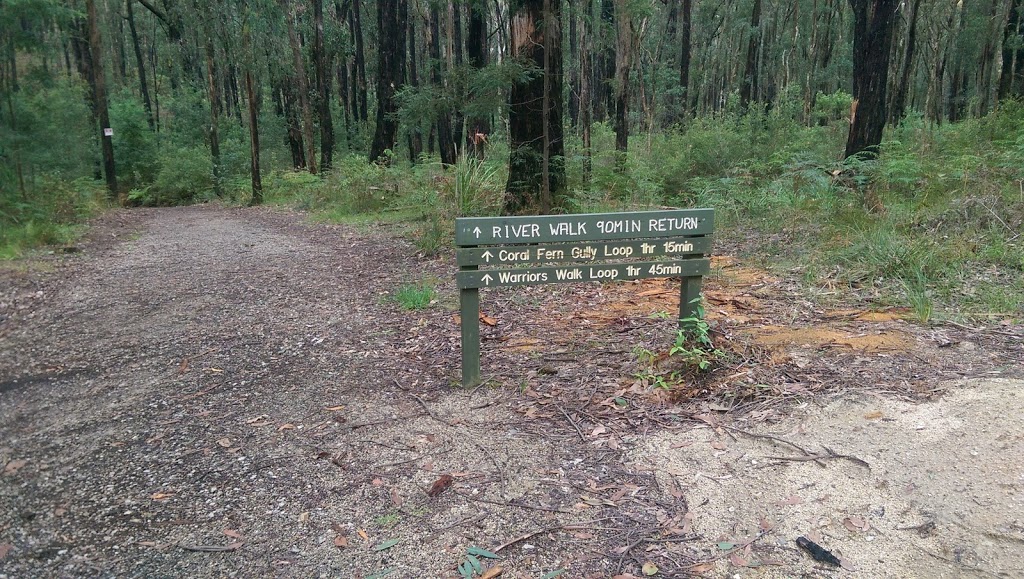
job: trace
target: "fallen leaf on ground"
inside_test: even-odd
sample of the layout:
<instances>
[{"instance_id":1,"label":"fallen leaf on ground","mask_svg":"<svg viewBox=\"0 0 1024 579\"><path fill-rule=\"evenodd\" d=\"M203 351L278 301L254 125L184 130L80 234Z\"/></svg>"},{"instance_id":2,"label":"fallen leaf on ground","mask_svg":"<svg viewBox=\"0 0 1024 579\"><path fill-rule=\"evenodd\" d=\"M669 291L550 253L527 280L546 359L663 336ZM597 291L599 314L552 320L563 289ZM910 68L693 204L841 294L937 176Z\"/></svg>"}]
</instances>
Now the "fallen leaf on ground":
<instances>
[{"instance_id":1,"label":"fallen leaf on ground","mask_svg":"<svg viewBox=\"0 0 1024 579\"><path fill-rule=\"evenodd\" d=\"M178 369L178 375L182 374L186 372L189 366L189 361L187 358L183 358L181 362Z\"/></svg>"},{"instance_id":2,"label":"fallen leaf on ground","mask_svg":"<svg viewBox=\"0 0 1024 579\"><path fill-rule=\"evenodd\" d=\"M726 551L735 548L735 543L728 541L722 541L717 543L717 547L721 550Z\"/></svg>"},{"instance_id":3,"label":"fallen leaf on ground","mask_svg":"<svg viewBox=\"0 0 1024 579\"><path fill-rule=\"evenodd\" d=\"M864 418L868 420L873 420L882 418L885 415L880 411L874 411L864 415Z\"/></svg>"},{"instance_id":4,"label":"fallen leaf on ground","mask_svg":"<svg viewBox=\"0 0 1024 579\"><path fill-rule=\"evenodd\" d=\"M435 481L427 492L427 495L432 498L436 497L450 488L454 481L454 477L450 475L445 474Z\"/></svg>"},{"instance_id":5,"label":"fallen leaf on ground","mask_svg":"<svg viewBox=\"0 0 1024 579\"><path fill-rule=\"evenodd\" d=\"M730 555L730 563L735 566L740 567L744 567L748 566L749 562L745 559L739 554L739 553L735 552Z\"/></svg>"},{"instance_id":6,"label":"fallen leaf on ground","mask_svg":"<svg viewBox=\"0 0 1024 579\"><path fill-rule=\"evenodd\" d=\"M176 493L170 492L158 492L151 495L151 499L159 501L168 499L172 497Z\"/></svg>"},{"instance_id":7,"label":"fallen leaf on ground","mask_svg":"<svg viewBox=\"0 0 1024 579\"><path fill-rule=\"evenodd\" d=\"M707 573L715 569L715 562L707 562L705 563L698 564L689 568L689 571L695 574Z\"/></svg>"},{"instance_id":8,"label":"fallen leaf on ground","mask_svg":"<svg viewBox=\"0 0 1024 579\"><path fill-rule=\"evenodd\" d=\"M727 448L726 444L720 441L715 440L717 441L715 441L711 443L711 447L716 450L726 450Z\"/></svg>"},{"instance_id":9,"label":"fallen leaf on ground","mask_svg":"<svg viewBox=\"0 0 1024 579\"><path fill-rule=\"evenodd\" d=\"M393 547L399 543L401 539L392 539L383 542L371 548L374 551L381 551L389 549Z\"/></svg>"},{"instance_id":10,"label":"fallen leaf on ground","mask_svg":"<svg viewBox=\"0 0 1024 579\"><path fill-rule=\"evenodd\" d=\"M6 476L16 473L19 469L25 466L29 462L25 459L18 459L8 462L5 467L2 474Z\"/></svg>"},{"instance_id":11,"label":"fallen leaf on ground","mask_svg":"<svg viewBox=\"0 0 1024 579\"><path fill-rule=\"evenodd\" d=\"M659 569L655 564L650 562L647 562L642 565L642 571L644 575L648 576L652 576L658 573Z\"/></svg>"},{"instance_id":12,"label":"fallen leaf on ground","mask_svg":"<svg viewBox=\"0 0 1024 579\"><path fill-rule=\"evenodd\" d=\"M238 531L233 529L223 529L223 534L229 537L237 539L241 539L243 538L242 534Z\"/></svg>"},{"instance_id":13,"label":"fallen leaf on ground","mask_svg":"<svg viewBox=\"0 0 1024 579\"><path fill-rule=\"evenodd\" d=\"M228 448L232 446L232 442L229 438L225 437L217 440L217 444L224 448Z\"/></svg>"},{"instance_id":14,"label":"fallen leaf on ground","mask_svg":"<svg viewBox=\"0 0 1024 579\"><path fill-rule=\"evenodd\" d=\"M374 478L370 483L374 486L381 486L385 483L382 479L378 478Z\"/></svg>"},{"instance_id":15,"label":"fallen leaf on ground","mask_svg":"<svg viewBox=\"0 0 1024 579\"><path fill-rule=\"evenodd\" d=\"M864 518L857 516L843 518L843 525L849 530L854 532L859 531L865 531L870 528L870 524Z\"/></svg>"},{"instance_id":16,"label":"fallen leaf on ground","mask_svg":"<svg viewBox=\"0 0 1024 579\"><path fill-rule=\"evenodd\" d=\"M13 550L13 546L9 543L2 543L0 546L0 560L5 559L9 553Z\"/></svg>"},{"instance_id":17,"label":"fallen leaf on ground","mask_svg":"<svg viewBox=\"0 0 1024 579\"><path fill-rule=\"evenodd\" d=\"M489 326L496 326L498 320L492 317L488 316L482 312L481 312L479 316L479 320L485 324Z\"/></svg>"},{"instance_id":18,"label":"fallen leaf on ground","mask_svg":"<svg viewBox=\"0 0 1024 579\"><path fill-rule=\"evenodd\" d=\"M396 507L401 507L404 501L396 489L392 488L390 494L391 500Z\"/></svg>"},{"instance_id":19,"label":"fallen leaf on ground","mask_svg":"<svg viewBox=\"0 0 1024 579\"><path fill-rule=\"evenodd\" d=\"M360 537L366 541L368 541L368 535L366 531L362 529L358 529L357 533Z\"/></svg>"},{"instance_id":20,"label":"fallen leaf on ground","mask_svg":"<svg viewBox=\"0 0 1024 579\"><path fill-rule=\"evenodd\" d=\"M342 405L338 405L336 406L326 407L325 410L334 412L335 411L340 411L342 410L346 407Z\"/></svg>"},{"instance_id":21,"label":"fallen leaf on ground","mask_svg":"<svg viewBox=\"0 0 1024 579\"><path fill-rule=\"evenodd\" d=\"M601 434L605 433L609 430L603 425L597 425L591 432L591 436L597 436Z\"/></svg>"},{"instance_id":22,"label":"fallen leaf on ground","mask_svg":"<svg viewBox=\"0 0 1024 579\"><path fill-rule=\"evenodd\" d=\"M335 546L339 548L344 548L348 547L348 541L347 537L341 535L337 535L333 541Z\"/></svg>"},{"instance_id":23,"label":"fallen leaf on ground","mask_svg":"<svg viewBox=\"0 0 1024 579\"><path fill-rule=\"evenodd\" d=\"M500 566L496 566L488 569L478 579L492 579L499 576L503 573L503 568Z\"/></svg>"}]
</instances>

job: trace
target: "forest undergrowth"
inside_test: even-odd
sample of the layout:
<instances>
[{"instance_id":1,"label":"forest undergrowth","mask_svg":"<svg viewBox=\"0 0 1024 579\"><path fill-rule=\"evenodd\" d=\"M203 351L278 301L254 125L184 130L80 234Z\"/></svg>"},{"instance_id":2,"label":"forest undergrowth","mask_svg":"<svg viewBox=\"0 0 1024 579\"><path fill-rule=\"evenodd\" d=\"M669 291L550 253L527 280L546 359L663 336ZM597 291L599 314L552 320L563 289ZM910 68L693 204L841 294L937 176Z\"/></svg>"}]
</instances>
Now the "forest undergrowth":
<instances>
[{"instance_id":1,"label":"forest undergrowth","mask_svg":"<svg viewBox=\"0 0 1024 579\"><path fill-rule=\"evenodd\" d=\"M808 126L784 109L692 119L683 128L633 135L624 170L617 170L613 130L603 123L594 126L592 154L588 160L580 140L570 135L565 162L570 186L561 204L565 212L621 211L663 207L714 207L717 211L718 247L727 247L754 263L801 276L811 295L823 298L839 287L858 293L879 307L908 307L923 322L935 316L983 321L1022 318L1024 303L1024 104L1009 100L986 117L939 125L912 116L888 131L878 159L842 161L849 95L820 95L815 122ZM273 137L265 148L264 194L267 202L308 210L317 219L367 224L389 223L412 237L426 256L450 252L455 216L497 214L502 207L509 151L500 132L490 136L485 159L463 158L453 167L443 168L435 155L410 162L406 151L393 151L391 165L368 164L361 153L341 154L327 176L291 171L280 142L286 128L272 125L262 129ZM38 246L71 244L82 223L106 205L101 179L71 178L93 162L88 148L69 150L68 141L89 142L86 128L79 136L71 119L85 117L75 87L58 84L19 104L25 138L10 148L51 169L46 174L15 175L7 163L0 179L0 258L13 259ZM159 132L149 131L142 108L132 98L115 99L112 108L124 204L171 205L215 201L245 205L249 200L246 131L227 122L222 130L220 199L214 193L209 157L202 145L201 120L200 94L184 94L165 104L176 124ZM365 137L357 128L345 129L350 146ZM883 204L870 210L864 201L867 194L876 195Z\"/></svg>"}]
</instances>

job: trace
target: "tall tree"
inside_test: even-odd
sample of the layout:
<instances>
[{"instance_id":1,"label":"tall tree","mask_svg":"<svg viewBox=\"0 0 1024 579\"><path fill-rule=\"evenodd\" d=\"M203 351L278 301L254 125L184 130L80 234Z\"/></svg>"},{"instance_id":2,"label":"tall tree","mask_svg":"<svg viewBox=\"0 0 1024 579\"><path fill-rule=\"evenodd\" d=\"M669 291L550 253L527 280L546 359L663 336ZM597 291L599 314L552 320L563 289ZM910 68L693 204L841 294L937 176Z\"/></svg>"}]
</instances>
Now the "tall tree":
<instances>
[{"instance_id":1,"label":"tall tree","mask_svg":"<svg viewBox=\"0 0 1024 579\"><path fill-rule=\"evenodd\" d=\"M288 40L291 50L295 78L297 82L297 88L302 120L302 130L305 141L306 151L306 164L311 174L317 174L315 143L313 136L313 124L311 106L309 100L309 83L294 22L297 17L290 5L289 0L281 0L281 4L285 17Z\"/></svg>"},{"instance_id":2,"label":"tall tree","mask_svg":"<svg viewBox=\"0 0 1024 579\"><path fill-rule=\"evenodd\" d=\"M126 13L134 51L140 86L140 91L147 116L147 121L150 129L154 129L155 125L153 114L152 104L147 83L146 74L145 60L143 56L140 44L135 21L133 8L134 0L126 0Z\"/></svg>"},{"instance_id":3,"label":"tall tree","mask_svg":"<svg viewBox=\"0 0 1024 579\"><path fill-rule=\"evenodd\" d=\"M890 123L895 124L901 121L905 115L911 75L913 69L917 40L917 25L919 18L921 0L914 0L912 8L908 16L908 30L905 42L905 47L900 75L895 87L895 91L890 112Z\"/></svg>"},{"instance_id":4,"label":"tall tree","mask_svg":"<svg viewBox=\"0 0 1024 579\"><path fill-rule=\"evenodd\" d=\"M118 193L116 171L112 141L112 131L110 126L106 84L102 63L102 48L101 33L97 15L95 0L86 0L89 37L89 50L92 56L91 61L91 81L96 120L98 121L100 134L104 173L108 189L112 198L116 197Z\"/></svg>"},{"instance_id":5,"label":"tall tree","mask_svg":"<svg viewBox=\"0 0 1024 579\"><path fill-rule=\"evenodd\" d=\"M469 65L478 71L483 70L488 63L487 7L484 0L478 0L470 3L469 8L469 18L466 45L467 58ZM491 132L489 115L477 113L469 118L467 145L477 154L478 158L483 159L485 151L487 135Z\"/></svg>"},{"instance_id":6,"label":"tall tree","mask_svg":"<svg viewBox=\"0 0 1024 579\"><path fill-rule=\"evenodd\" d=\"M406 38L408 7L406 0L379 0L377 6L378 39L388 39L378 47L378 68L376 129L369 153L370 162L389 160L384 158L385 150L393 150L397 141L398 123L396 118L397 104L394 97L398 89L404 84L406 59Z\"/></svg>"},{"instance_id":7,"label":"tall tree","mask_svg":"<svg viewBox=\"0 0 1024 579\"><path fill-rule=\"evenodd\" d=\"M440 39L440 18L439 5L432 1L429 12L429 28L430 32L429 49L431 64L431 80L438 92L443 92L444 75L442 73L442 59ZM450 166L456 162L457 152L453 135L453 122L451 110L445 104L439 112L436 124L436 134L441 161L444 166Z\"/></svg>"},{"instance_id":8,"label":"tall tree","mask_svg":"<svg viewBox=\"0 0 1024 579\"><path fill-rule=\"evenodd\" d=\"M513 83L509 96L509 141L510 149L509 172L503 209L508 213L517 213L538 207L543 189L550 191L553 204L558 206L565 184L564 145L562 122L562 58L559 2L551 2L545 15L545 0L519 0L513 4L510 19L510 57L518 60L527 72ZM545 159L548 159L547 184L543 184ZM529 74L531 70L541 74Z\"/></svg>"},{"instance_id":9,"label":"tall tree","mask_svg":"<svg viewBox=\"0 0 1024 579\"><path fill-rule=\"evenodd\" d=\"M740 89L740 106L744 109L748 108L752 100L757 98L759 78L757 63L761 33L762 0L754 0L749 32L744 71Z\"/></svg>"},{"instance_id":10,"label":"tall tree","mask_svg":"<svg viewBox=\"0 0 1024 579\"><path fill-rule=\"evenodd\" d=\"M1021 14L1022 4L1021 0L1013 0L1004 33L1002 62L998 90L998 99L1002 100L1012 95L1021 95L1020 78L1024 69L1024 35L1022 35L1022 21Z\"/></svg>"},{"instance_id":11,"label":"tall tree","mask_svg":"<svg viewBox=\"0 0 1024 579\"><path fill-rule=\"evenodd\" d=\"M320 169L326 172L330 170L333 161L334 135L333 123L330 106L331 82L331 55L325 50L324 39L323 0L312 0L314 27L313 57L316 79L317 106L320 125L320 132L321 156Z\"/></svg>"},{"instance_id":12,"label":"tall tree","mask_svg":"<svg viewBox=\"0 0 1024 579\"><path fill-rule=\"evenodd\" d=\"M692 56L692 4L693 0L682 0L681 22L679 30L680 55L679 68L680 102L682 115L686 118L690 115L690 72Z\"/></svg>"},{"instance_id":13,"label":"tall tree","mask_svg":"<svg viewBox=\"0 0 1024 579\"><path fill-rule=\"evenodd\" d=\"M849 0L854 16L853 59L853 104L845 155L849 157L864 152L877 154L886 122L886 89L893 35L895 11L899 0Z\"/></svg>"},{"instance_id":14,"label":"tall tree","mask_svg":"<svg viewBox=\"0 0 1024 579\"><path fill-rule=\"evenodd\" d=\"M629 124L629 101L630 73L632 68L634 51L633 41L634 35L632 17L626 0L615 0L615 18L617 31L616 40L615 77L613 86L614 90L615 104L614 130L616 135L615 146L617 153L617 170L624 170L628 146Z\"/></svg>"}]
</instances>

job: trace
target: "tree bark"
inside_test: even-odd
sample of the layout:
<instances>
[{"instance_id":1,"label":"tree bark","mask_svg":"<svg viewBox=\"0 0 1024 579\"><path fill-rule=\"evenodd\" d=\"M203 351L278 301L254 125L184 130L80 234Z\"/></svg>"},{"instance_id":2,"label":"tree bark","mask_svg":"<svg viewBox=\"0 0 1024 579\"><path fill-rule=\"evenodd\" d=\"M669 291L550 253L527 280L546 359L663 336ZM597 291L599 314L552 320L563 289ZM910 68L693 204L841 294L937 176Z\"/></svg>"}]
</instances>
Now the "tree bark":
<instances>
[{"instance_id":1,"label":"tree bark","mask_svg":"<svg viewBox=\"0 0 1024 579\"><path fill-rule=\"evenodd\" d=\"M251 68L247 67L245 74L245 88L248 105L251 161L250 165L252 194L251 205L259 205L263 202L260 160L260 150L258 124L258 105L255 94L253 76Z\"/></svg>"},{"instance_id":2,"label":"tree bark","mask_svg":"<svg viewBox=\"0 0 1024 579\"><path fill-rule=\"evenodd\" d=\"M898 0L849 0L854 14L853 91L854 104L851 114L851 122L844 156L849 157L860 153L877 154L886 121L886 91L893 32L893 22Z\"/></svg>"},{"instance_id":3,"label":"tree bark","mask_svg":"<svg viewBox=\"0 0 1024 579\"><path fill-rule=\"evenodd\" d=\"M544 24L544 0L522 0L516 4L510 19L510 57L519 59L542 70L544 74L524 82L514 82L509 97L509 137L510 151L509 170L504 207L506 213L517 213L536 207L542 190L544 156L548 157L550 163L547 187L551 193L552 205L556 207L560 205L565 182L564 146L562 123L562 58L559 2L552 2L548 16L549 21ZM543 119L546 115L548 122L546 139ZM549 105L548 115L543 114L545 100ZM545 96L545 76L549 90ZM546 60L549 68L544 68ZM546 28L550 33L544 34Z\"/></svg>"},{"instance_id":4,"label":"tree bark","mask_svg":"<svg viewBox=\"0 0 1024 579\"><path fill-rule=\"evenodd\" d=\"M102 65L102 47L101 34L98 21L95 0L86 0L89 35L89 53L95 57L91 59L91 76L93 99L95 106L96 119L99 125L104 173L108 189L112 199L117 197L118 192L117 181L112 139L112 134L108 134L110 126L105 77Z\"/></svg>"},{"instance_id":5,"label":"tree bark","mask_svg":"<svg viewBox=\"0 0 1024 579\"><path fill-rule=\"evenodd\" d=\"M313 123L311 106L309 100L309 84L299 43L294 24L296 16L291 7L289 0L281 0L281 4L284 11L288 38L292 56L294 72L294 76L297 81L298 96L302 118L302 130L306 148L305 154L307 167L311 174L317 174L315 142L313 135Z\"/></svg>"},{"instance_id":6,"label":"tree bark","mask_svg":"<svg viewBox=\"0 0 1024 579\"><path fill-rule=\"evenodd\" d=\"M919 18L921 0L914 0L912 11L910 15L905 49L902 68L899 80L897 84L890 116L890 122L895 125L899 123L905 116L907 95L908 95L911 73L913 69L916 47L917 25Z\"/></svg>"},{"instance_id":7,"label":"tree bark","mask_svg":"<svg viewBox=\"0 0 1024 579\"><path fill-rule=\"evenodd\" d=\"M460 2L450 2L449 7L452 27L450 32L452 37L450 45L452 52L450 60L450 70L457 70L463 63L463 56L462 52L464 44L462 36L461 13ZM465 133L465 119L461 108L457 106L452 111L453 146L456 151L456 160L463 149L463 144L466 140Z\"/></svg>"},{"instance_id":8,"label":"tree bark","mask_svg":"<svg viewBox=\"0 0 1024 579\"><path fill-rule=\"evenodd\" d=\"M417 64L415 24L415 18L408 18L408 82L413 87L419 87L419 82ZM413 164L417 163L423 151L423 144L422 133L418 126L409 127L407 136L410 160Z\"/></svg>"},{"instance_id":9,"label":"tree bark","mask_svg":"<svg viewBox=\"0 0 1024 579\"><path fill-rule=\"evenodd\" d=\"M355 87L359 105L359 119L364 122L368 121L368 115L367 80L365 66L365 55L360 6L360 0L352 0L352 7L351 30L354 39L355 49L354 59L356 78Z\"/></svg>"},{"instance_id":10,"label":"tree bark","mask_svg":"<svg viewBox=\"0 0 1024 579\"><path fill-rule=\"evenodd\" d=\"M591 133L593 102L591 94L592 72L592 27L590 21L593 0L585 0L584 5L585 14L580 23L580 42L579 65L582 72L580 76L580 101L579 124L581 130L583 161L583 182L586 187L591 183L592 161L592 146Z\"/></svg>"},{"instance_id":11,"label":"tree bark","mask_svg":"<svg viewBox=\"0 0 1024 579\"><path fill-rule=\"evenodd\" d=\"M397 141L398 125L395 115L397 107L394 97L396 92L404 83L405 73L407 14L407 0L379 0L377 7L378 38L389 39L378 48L377 112L375 133L369 154L370 162L390 162L389 158L384 157L385 151L394 149Z\"/></svg>"},{"instance_id":12,"label":"tree bark","mask_svg":"<svg viewBox=\"0 0 1024 579\"><path fill-rule=\"evenodd\" d=\"M1021 21L1020 14L1022 5L1020 0L1014 0L1008 18L1004 32L1002 62L997 97L1001 101L1012 95L1019 95L1016 82L1021 73L1019 69L1022 62L1021 35Z\"/></svg>"},{"instance_id":13,"label":"tree bark","mask_svg":"<svg viewBox=\"0 0 1024 579\"><path fill-rule=\"evenodd\" d=\"M628 148L629 122L629 86L633 55L633 38L632 21L626 0L615 0L615 20L617 29L616 44L615 80L614 85L615 107L614 130L616 135L615 146L617 152L616 159L616 169L620 171L624 170L626 161L626 155Z\"/></svg>"},{"instance_id":14,"label":"tree bark","mask_svg":"<svg viewBox=\"0 0 1024 579\"><path fill-rule=\"evenodd\" d=\"M484 2L475 2L470 4L466 49L468 62L470 66L479 71L486 67L488 63L487 20L487 11ZM478 159L484 158L488 136L491 132L490 119L487 114L470 117L467 144L475 153Z\"/></svg>"},{"instance_id":15,"label":"tree bark","mask_svg":"<svg viewBox=\"0 0 1024 579\"><path fill-rule=\"evenodd\" d=\"M691 109L690 80L690 71L692 56L692 0L682 0L682 21L680 27L680 46L679 79L681 91L680 101L683 118L689 118Z\"/></svg>"},{"instance_id":16,"label":"tree bark","mask_svg":"<svg viewBox=\"0 0 1024 579\"><path fill-rule=\"evenodd\" d=\"M759 42L761 35L761 24L762 0L754 0L749 33L744 72L740 88L740 105L743 110L748 109L751 102L757 95L759 81L757 67Z\"/></svg>"},{"instance_id":17,"label":"tree bark","mask_svg":"<svg viewBox=\"0 0 1024 579\"><path fill-rule=\"evenodd\" d=\"M152 104L147 83L145 62L140 45L133 12L133 0L126 1L127 13L127 18L136 60L136 64L138 72L140 85L140 92L147 115L147 121L151 130L155 129L155 122L153 116Z\"/></svg>"},{"instance_id":18,"label":"tree bark","mask_svg":"<svg viewBox=\"0 0 1024 579\"><path fill-rule=\"evenodd\" d=\"M218 197L222 197L221 160L219 146L219 121L218 92L214 65L215 59L214 47L212 38L208 37L205 44L207 82L210 105L210 124L208 132L212 164L212 173L214 192Z\"/></svg>"},{"instance_id":19,"label":"tree bark","mask_svg":"<svg viewBox=\"0 0 1024 579\"><path fill-rule=\"evenodd\" d=\"M320 121L321 153L320 170L326 172L331 169L333 163L334 131L330 105L331 95L331 55L325 50L324 41L323 6L323 0L312 0L314 24L313 60L316 73L318 117Z\"/></svg>"},{"instance_id":20,"label":"tree bark","mask_svg":"<svg viewBox=\"0 0 1024 579\"><path fill-rule=\"evenodd\" d=\"M451 166L456 162L457 152L454 141L453 132L453 124L451 111L445 106L438 114L436 125L436 136L442 165ZM443 78L441 69L442 59L440 44L440 26L439 22L440 16L438 8L435 4L431 4L429 13L430 27L430 37L429 48L431 63L431 81L438 90L442 90Z\"/></svg>"}]
</instances>

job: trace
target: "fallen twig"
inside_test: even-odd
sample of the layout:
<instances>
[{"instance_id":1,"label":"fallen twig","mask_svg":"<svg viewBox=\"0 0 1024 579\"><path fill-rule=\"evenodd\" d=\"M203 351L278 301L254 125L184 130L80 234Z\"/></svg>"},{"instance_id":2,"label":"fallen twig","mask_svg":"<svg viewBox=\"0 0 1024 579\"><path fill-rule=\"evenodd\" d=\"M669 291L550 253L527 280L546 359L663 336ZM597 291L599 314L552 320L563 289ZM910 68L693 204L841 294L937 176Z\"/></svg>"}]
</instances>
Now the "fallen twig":
<instances>
[{"instance_id":1,"label":"fallen twig","mask_svg":"<svg viewBox=\"0 0 1024 579\"><path fill-rule=\"evenodd\" d=\"M507 548L518 543L544 533L559 530L584 530L591 529L590 525L602 522L608 520L608 517L573 525L566 525L560 524L536 530L517 537L507 542L492 550L493 553L498 553Z\"/></svg>"},{"instance_id":2,"label":"fallen twig","mask_svg":"<svg viewBox=\"0 0 1024 579\"><path fill-rule=\"evenodd\" d=\"M189 551L200 552L225 552L234 551L241 547L244 544L241 542L237 542L226 545L180 545L182 549Z\"/></svg>"},{"instance_id":3,"label":"fallen twig","mask_svg":"<svg viewBox=\"0 0 1024 579\"><path fill-rule=\"evenodd\" d=\"M585 443L586 439L584 434L578 425L570 416L561 406L562 405L557 405L558 410L563 414L576 431L581 441Z\"/></svg>"},{"instance_id":4,"label":"fallen twig","mask_svg":"<svg viewBox=\"0 0 1024 579\"><path fill-rule=\"evenodd\" d=\"M845 455L836 453L830 448L823 446L822 448L827 452L806 456L768 456L764 458L786 461L801 462L813 461L822 466L826 466L819 461L831 459L845 459L871 470L870 464L865 461L850 455Z\"/></svg>"}]
</instances>

